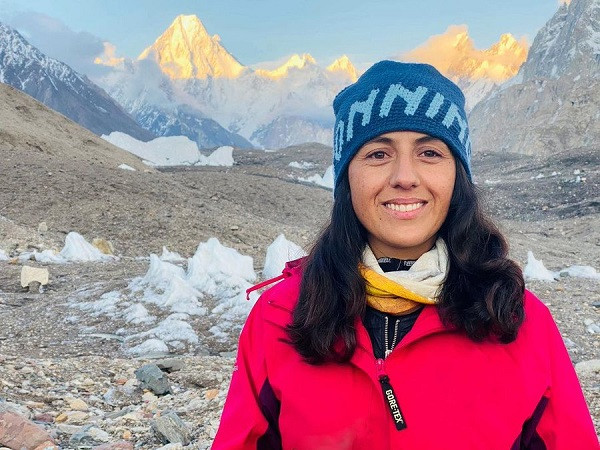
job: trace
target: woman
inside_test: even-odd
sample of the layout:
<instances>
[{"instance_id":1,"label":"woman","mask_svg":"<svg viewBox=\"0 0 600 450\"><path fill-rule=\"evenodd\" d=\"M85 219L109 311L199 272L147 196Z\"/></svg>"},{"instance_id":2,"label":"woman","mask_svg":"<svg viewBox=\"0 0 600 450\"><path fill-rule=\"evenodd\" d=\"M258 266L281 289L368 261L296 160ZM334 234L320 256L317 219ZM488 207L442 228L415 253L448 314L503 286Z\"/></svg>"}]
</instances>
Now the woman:
<instances>
[{"instance_id":1,"label":"woman","mask_svg":"<svg viewBox=\"0 0 600 450\"><path fill-rule=\"evenodd\" d=\"M507 244L495 226L482 214L471 178L469 133L462 91L431 66L384 61L373 66L335 98L334 159L335 187L331 220L306 259L288 263L281 281L263 294L250 314L241 336L237 360L214 449L577 449L599 448L597 438L575 373L559 333L546 307L525 288L520 268L507 258Z\"/></svg>"}]
</instances>

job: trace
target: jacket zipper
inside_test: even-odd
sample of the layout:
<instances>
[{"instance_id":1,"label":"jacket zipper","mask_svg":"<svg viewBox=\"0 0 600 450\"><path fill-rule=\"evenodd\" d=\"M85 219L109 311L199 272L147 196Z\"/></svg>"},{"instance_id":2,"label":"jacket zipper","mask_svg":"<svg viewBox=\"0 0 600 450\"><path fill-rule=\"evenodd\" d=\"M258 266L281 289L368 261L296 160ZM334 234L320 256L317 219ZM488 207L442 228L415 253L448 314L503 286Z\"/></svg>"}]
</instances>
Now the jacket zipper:
<instances>
[{"instance_id":1,"label":"jacket zipper","mask_svg":"<svg viewBox=\"0 0 600 450\"><path fill-rule=\"evenodd\" d=\"M385 370L385 363L384 359L380 358L376 360L376 370L378 378L382 388L384 399L388 406L397 431L400 431L408 427L407 426L399 406L388 376Z\"/></svg>"}]
</instances>

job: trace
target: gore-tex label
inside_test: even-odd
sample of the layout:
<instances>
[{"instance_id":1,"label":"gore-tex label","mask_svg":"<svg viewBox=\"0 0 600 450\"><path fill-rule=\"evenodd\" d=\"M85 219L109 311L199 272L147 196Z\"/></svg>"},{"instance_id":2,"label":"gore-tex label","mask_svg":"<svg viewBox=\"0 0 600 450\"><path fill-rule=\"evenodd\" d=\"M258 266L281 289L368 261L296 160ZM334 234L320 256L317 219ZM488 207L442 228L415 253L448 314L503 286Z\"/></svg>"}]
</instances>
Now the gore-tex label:
<instances>
[{"instance_id":1,"label":"gore-tex label","mask_svg":"<svg viewBox=\"0 0 600 450\"><path fill-rule=\"evenodd\" d=\"M387 403L393 419L397 430L404 430L407 426L399 406L394 392L387 376L380 378L380 382L382 386L384 397Z\"/></svg>"}]
</instances>

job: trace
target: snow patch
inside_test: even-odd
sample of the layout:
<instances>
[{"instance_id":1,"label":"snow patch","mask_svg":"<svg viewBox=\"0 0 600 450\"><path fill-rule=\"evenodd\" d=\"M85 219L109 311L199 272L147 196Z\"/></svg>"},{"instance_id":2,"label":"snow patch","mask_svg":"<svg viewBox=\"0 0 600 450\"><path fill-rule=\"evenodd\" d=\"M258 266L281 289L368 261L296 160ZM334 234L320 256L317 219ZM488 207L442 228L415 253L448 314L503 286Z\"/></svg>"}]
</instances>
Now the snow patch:
<instances>
[{"instance_id":1,"label":"snow patch","mask_svg":"<svg viewBox=\"0 0 600 450\"><path fill-rule=\"evenodd\" d=\"M136 171L136 169L128 165L123 163L124 164L121 164L117 167L120 169L132 171Z\"/></svg>"},{"instance_id":2,"label":"snow patch","mask_svg":"<svg viewBox=\"0 0 600 450\"><path fill-rule=\"evenodd\" d=\"M555 274L547 269L546 268L541 260L536 259L531 251L528 251L528 258L527 263L523 271L525 279L530 280L555 281Z\"/></svg>"},{"instance_id":3,"label":"snow patch","mask_svg":"<svg viewBox=\"0 0 600 450\"><path fill-rule=\"evenodd\" d=\"M116 257L102 253L100 250L88 242L83 236L76 232L69 232L65 239L65 244L62 250L58 254L53 250L48 249L41 252L35 251L21 253L18 258L21 263L34 258L37 262L46 263L62 264L70 262L97 262L114 260Z\"/></svg>"},{"instance_id":4,"label":"snow patch","mask_svg":"<svg viewBox=\"0 0 600 450\"><path fill-rule=\"evenodd\" d=\"M288 164L289 167L305 170L313 168L315 164L310 162L302 161L301 162L293 161Z\"/></svg>"},{"instance_id":5,"label":"snow patch","mask_svg":"<svg viewBox=\"0 0 600 450\"><path fill-rule=\"evenodd\" d=\"M219 304L212 310L212 314L217 314L228 320L234 320L247 315L258 297L252 296L251 302L246 300L245 290L249 288L257 278L253 268L253 259L248 256L242 255L234 249L223 246L216 238L211 238L206 242L199 245L195 254L188 261L187 279L193 287L205 294L219 299Z\"/></svg>"},{"instance_id":6,"label":"snow patch","mask_svg":"<svg viewBox=\"0 0 600 450\"><path fill-rule=\"evenodd\" d=\"M283 234L280 234L269 246L267 249L264 267L262 272L263 278L272 278L280 275L285 266L286 262L299 258L306 255L303 249L292 241L287 240Z\"/></svg>"},{"instance_id":7,"label":"snow patch","mask_svg":"<svg viewBox=\"0 0 600 450\"><path fill-rule=\"evenodd\" d=\"M523 272L525 279L530 280L555 281L560 277L574 277L587 278L596 280L600 280L600 273L597 272L595 268L585 265L574 265L558 271L557 272L553 272L545 268L542 261L536 259L531 251L528 251L528 260Z\"/></svg>"},{"instance_id":8,"label":"snow patch","mask_svg":"<svg viewBox=\"0 0 600 450\"><path fill-rule=\"evenodd\" d=\"M210 332L218 339L226 339L233 333L237 334L258 296L253 294L250 301L246 300L245 292L256 279L252 258L239 253L234 249L224 246L214 237L205 242L200 243L194 256L185 262L179 255L164 248L161 256L174 262L164 260L152 253L147 272L142 276L132 279L124 290L105 293L91 301L81 295L72 300L72 305L94 316L103 315L122 320L131 327L122 329L121 334L133 333L125 338L125 342L131 346L127 351L136 355L158 352L166 352L170 349L180 350L198 343L200 339L190 324L191 318L209 315L209 309L204 303L209 295L212 303L211 319L220 325ZM165 313L170 314L167 318L157 323ZM155 324L152 328L144 330L149 324Z\"/></svg>"},{"instance_id":9,"label":"snow patch","mask_svg":"<svg viewBox=\"0 0 600 450\"><path fill-rule=\"evenodd\" d=\"M162 248L162 253L159 258L163 261L174 262L181 262L185 260L179 253L169 251L164 245Z\"/></svg>"},{"instance_id":10,"label":"snow patch","mask_svg":"<svg viewBox=\"0 0 600 450\"><path fill-rule=\"evenodd\" d=\"M596 269L590 266L580 265L574 265L567 268L561 270L557 273L561 276L566 276L586 278L600 280L600 273L597 272Z\"/></svg>"},{"instance_id":11,"label":"snow patch","mask_svg":"<svg viewBox=\"0 0 600 450\"><path fill-rule=\"evenodd\" d=\"M156 338L152 338L145 341L140 344L129 349L129 353L130 353L136 356L144 356L152 354L169 354L169 349L165 342Z\"/></svg>"},{"instance_id":12,"label":"snow patch","mask_svg":"<svg viewBox=\"0 0 600 450\"><path fill-rule=\"evenodd\" d=\"M143 159L144 163L151 166L176 166L185 165L208 166L232 166L234 162L232 154L234 147L227 146L223 146L216 149L213 153L208 156L203 155L199 150L196 143L185 136L178 136L160 137L147 142L140 141L132 137L125 133L116 131L106 135L102 135L102 138L114 145L134 154Z\"/></svg>"},{"instance_id":13,"label":"snow patch","mask_svg":"<svg viewBox=\"0 0 600 450\"><path fill-rule=\"evenodd\" d=\"M326 170L323 176L316 174L310 177L306 178L299 177L298 180L304 182L313 183L326 188L333 190L334 186L334 182L333 165L330 165Z\"/></svg>"}]
</instances>

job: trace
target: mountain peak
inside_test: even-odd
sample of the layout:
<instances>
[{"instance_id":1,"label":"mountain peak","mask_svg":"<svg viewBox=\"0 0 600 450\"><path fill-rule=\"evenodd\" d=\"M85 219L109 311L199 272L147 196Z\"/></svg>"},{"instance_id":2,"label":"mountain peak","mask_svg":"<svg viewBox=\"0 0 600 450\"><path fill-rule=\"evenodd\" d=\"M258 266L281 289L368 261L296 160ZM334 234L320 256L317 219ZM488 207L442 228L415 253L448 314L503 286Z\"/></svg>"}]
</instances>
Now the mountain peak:
<instances>
[{"instance_id":1,"label":"mountain peak","mask_svg":"<svg viewBox=\"0 0 600 450\"><path fill-rule=\"evenodd\" d=\"M203 24L199 18L195 15L182 15L177 16L170 26L169 28L178 27L184 30L189 35L194 35L209 36Z\"/></svg>"},{"instance_id":2,"label":"mountain peak","mask_svg":"<svg viewBox=\"0 0 600 450\"><path fill-rule=\"evenodd\" d=\"M567 74L597 77L600 73L597 62L600 51L600 0L572 0L569 4L563 3L553 16L538 32L531 47L529 56L522 69L524 80L543 78L555 79Z\"/></svg>"},{"instance_id":3,"label":"mountain peak","mask_svg":"<svg viewBox=\"0 0 600 450\"><path fill-rule=\"evenodd\" d=\"M350 60L347 55L343 55L337 59L331 64L326 68L327 71L337 73L342 73L348 76L354 82L358 79L358 75L355 67Z\"/></svg>"},{"instance_id":4,"label":"mountain peak","mask_svg":"<svg viewBox=\"0 0 600 450\"><path fill-rule=\"evenodd\" d=\"M179 15L158 39L141 53L138 60L153 59L160 67L163 72L173 79L182 79L199 78L204 79L208 77L219 78L236 78L243 72L244 68L220 43L220 38L217 34L211 37L198 17L194 15Z\"/></svg>"},{"instance_id":5,"label":"mountain peak","mask_svg":"<svg viewBox=\"0 0 600 450\"><path fill-rule=\"evenodd\" d=\"M290 69L302 69L308 66L316 65L316 60L308 53L301 54L303 55L294 54L283 64L274 70L258 69L254 72L257 74L264 77L274 79L280 79L288 75Z\"/></svg>"}]
</instances>

